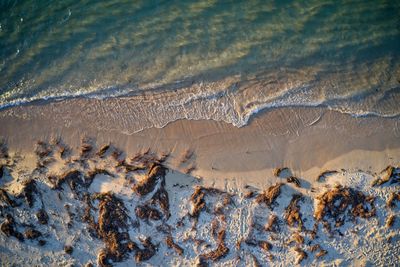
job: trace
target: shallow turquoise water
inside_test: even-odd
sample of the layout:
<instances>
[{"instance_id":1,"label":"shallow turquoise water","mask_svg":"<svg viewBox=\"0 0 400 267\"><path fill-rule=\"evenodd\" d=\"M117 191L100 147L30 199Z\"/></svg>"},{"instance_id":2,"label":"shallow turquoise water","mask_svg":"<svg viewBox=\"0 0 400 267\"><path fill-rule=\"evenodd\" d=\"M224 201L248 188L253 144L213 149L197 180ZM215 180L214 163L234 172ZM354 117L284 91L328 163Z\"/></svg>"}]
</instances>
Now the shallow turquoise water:
<instances>
[{"instance_id":1,"label":"shallow turquoise water","mask_svg":"<svg viewBox=\"0 0 400 267\"><path fill-rule=\"evenodd\" d=\"M385 116L400 115L400 1L171 1L122 1L66 0L62 1L14 0L1 0L0 8L0 107L41 99L81 96L101 97L134 94L145 91L168 91L182 90L178 100L185 103L195 96L212 105L221 105L220 97L238 113L245 117L265 107L292 105L322 105L345 112L361 115L372 113Z\"/></svg>"}]
</instances>

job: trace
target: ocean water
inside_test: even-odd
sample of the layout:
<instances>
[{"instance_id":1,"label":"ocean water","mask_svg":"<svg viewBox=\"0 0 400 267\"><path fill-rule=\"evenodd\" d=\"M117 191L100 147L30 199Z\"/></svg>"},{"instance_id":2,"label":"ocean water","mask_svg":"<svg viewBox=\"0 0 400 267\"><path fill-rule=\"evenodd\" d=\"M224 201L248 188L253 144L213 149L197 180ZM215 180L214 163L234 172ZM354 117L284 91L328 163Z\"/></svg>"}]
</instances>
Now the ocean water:
<instances>
[{"instance_id":1,"label":"ocean water","mask_svg":"<svg viewBox=\"0 0 400 267\"><path fill-rule=\"evenodd\" d=\"M147 122L156 126L179 118L224 120L238 126L245 126L252 114L262 109L286 106L320 106L356 115L398 116L400 111L400 1L363 0L359 1L264 1L190 1L75 0L52 1L41 0L0 0L0 109L42 99L55 100L82 97L132 99L125 106L139 119L157 117L162 122ZM112 111L116 101L104 102L103 107Z\"/></svg>"}]
</instances>

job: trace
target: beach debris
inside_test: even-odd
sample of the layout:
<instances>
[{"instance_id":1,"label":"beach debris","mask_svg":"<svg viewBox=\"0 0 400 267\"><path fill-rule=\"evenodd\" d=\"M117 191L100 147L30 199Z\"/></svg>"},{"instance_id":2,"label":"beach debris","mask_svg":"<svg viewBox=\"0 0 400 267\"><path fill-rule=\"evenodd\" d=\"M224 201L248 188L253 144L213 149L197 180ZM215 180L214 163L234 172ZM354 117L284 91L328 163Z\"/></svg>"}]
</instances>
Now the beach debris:
<instances>
[{"instance_id":1,"label":"beach debris","mask_svg":"<svg viewBox=\"0 0 400 267\"><path fill-rule=\"evenodd\" d=\"M372 182L372 186L379 186L386 183L390 181L390 184L396 183L400 183L400 168L396 168L390 165L389 165L381 172L382 176L376 179Z\"/></svg>"},{"instance_id":2,"label":"beach debris","mask_svg":"<svg viewBox=\"0 0 400 267\"><path fill-rule=\"evenodd\" d=\"M304 244L305 239L304 238L299 232L294 232L292 236L290 241L287 243L290 244L293 242L297 243L299 245Z\"/></svg>"},{"instance_id":3,"label":"beach debris","mask_svg":"<svg viewBox=\"0 0 400 267\"><path fill-rule=\"evenodd\" d=\"M112 193L108 192L109 193L102 193L94 194L92 198L100 201L98 207L99 209L98 214L99 214L97 227L97 234L102 239L105 244L106 248L99 253L98 260L100 266L107 266L111 264L111 262L119 262L123 260L127 257L127 253L136 250L137 246L134 242L130 240L128 231L128 214L123 202Z\"/></svg>"},{"instance_id":4,"label":"beach debris","mask_svg":"<svg viewBox=\"0 0 400 267\"><path fill-rule=\"evenodd\" d=\"M282 167L280 168L275 168L273 172L274 174L274 176L281 178L286 178L290 176L292 176L291 170L287 167Z\"/></svg>"},{"instance_id":5,"label":"beach debris","mask_svg":"<svg viewBox=\"0 0 400 267\"><path fill-rule=\"evenodd\" d=\"M270 251L272 248L272 244L267 241L258 241L257 243L259 247L265 251Z\"/></svg>"},{"instance_id":6,"label":"beach debris","mask_svg":"<svg viewBox=\"0 0 400 267\"><path fill-rule=\"evenodd\" d=\"M103 158L107 151L111 148L111 144L105 144L107 145L103 145L96 154L98 156L101 158Z\"/></svg>"},{"instance_id":7,"label":"beach debris","mask_svg":"<svg viewBox=\"0 0 400 267\"><path fill-rule=\"evenodd\" d=\"M365 195L361 192L351 188L338 185L336 187L328 191L317 197L318 203L315 210L314 216L316 220L324 222L324 226L329 230L330 226L329 221L332 220L335 222L335 226L341 226L346 218L349 217L353 219L357 217L368 218L375 215L374 197Z\"/></svg>"},{"instance_id":8,"label":"beach debris","mask_svg":"<svg viewBox=\"0 0 400 267\"><path fill-rule=\"evenodd\" d=\"M43 141L39 140L36 144L35 150L35 154L37 155L39 159L42 159L51 155L52 151L52 147L47 143Z\"/></svg>"},{"instance_id":9,"label":"beach debris","mask_svg":"<svg viewBox=\"0 0 400 267\"><path fill-rule=\"evenodd\" d=\"M4 139L0 139L0 159L2 158L7 159L9 156L7 144L6 144Z\"/></svg>"},{"instance_id":10,"label":"beach debris","mask_svg":"<svg viewBox=\"0 0 400 267\"><path fill-rule=\"evenodd\" d=\"M165 183L164 179L161 183L160 187L153 196L150 200L150 204L154 205L158 204L160 207L164 215L167 219L169 218L171 214L170 213L169 198L168 193L165 188Z\"/></svg>"},{"instance_id":11,"label":"beach debris","mask_svg":"<svg viewBox=\"0 0 400 267\"><path fill-rule=\"evenodd\" d=\"M6 190L2 188L0 188L0 201L3 202L12 207L15 207L16 206L16 202L13 200L11 198Z\"/></svg>"},{"instance_id":12,"label":"beach debris","mask_svg":"<svg viewBox=\"0 0 400 267\"><path fill-rule=\"evenodd\" d=\"M194 191L195 192L191 195L190 199L192 203L192 209L190 213L190 216L196 218L198 218L200 214L200 212L204 209L206 204L205 201L205 194L201 186L197 186Z\"/></svg>"},{"instance_id":13,"label":"beach debris","mask_svg":"<svg viewBox=\"0 0 400 267\"><path fill-rule=\"evenodd\" d=\"M322 257L326 255L328 253L326 249L325 251L319 244L315 244L310 247L310 251L313 252L318 252L315 255L315 256L317 259Z\"/></svg>"},{"instance_id":14,"label":"beach debris","mask_svg":"<svg viewBox=\"0 0 400 267\"><path fill-rule=\"evenodd\" d=\"M295 184L296 187L301 187L301 185L300 180L296 177L292 176L288 176L290 177L287 177L287 181L288 183L292 183Z\"/></svg>"},{"instance_id":15,"label":"beach debris","mask_svg":"<svg viewBox=\"0 0 400 267\"><path fill-rule=\"evenodd\" d=\"M178 255L182 256L184 252L183 248L182 248L173 241L173 239L171 235L168 235L165 239L165 243L166 243L168 247L174 249Z\"/></svg>"},{"instance_id":16,"label":"beach debris","mask_svg":"<svg viewBox=\"0 0 400 267\"><path fill-rule=\"evenodd\" d=\"M339 172L335 170L327 170L325 171L324 171L318 176L316 180L317 182L321 182L325 180L325 178L334 174L336 174Z\"/></svg>"},{"instance_id":17,"label":"beach debris","mask_svg":"<svg viewBox=\"0 0 400 267\"><path fill-rule=\"evenodd\" d=\"M5 170L6 167L4 165L0 165L0 179L3 177Z\"/></svg>"},{"instance_id":18,"label":"beach debris","mask_svg":"<svg viewBox=\"0 0 400 267\"><path fill-rule=\"evenodd\" d=\"M143 219L150 220L148 219L155 220L160 220L162 216L160 212L156 209L153 208L148 205L145 205L141 206L137 206L135 209L135 213L138 218Z\"/></svg>"},{"instance_id":19,"label":"beach debris","mask_svg":"<svg viewBox=\"0 0 400 267\"><path fill-rule=\"evenodd\" d=\"M292 227L297 225L300 229L301 227L302 229L303 223L301 216L299 203L303 198L304 197L300 194L297 194L293 195L291 200L288 206L286 207L284 217L286 221L287 224Z\"/></svg>"},{"instance_id":20,"label":"beach debris","mask_svg":"<svg viewBox=\"0 0 400 267\"><path fill-rule=\"evenodd\" d=\"M140 262L149 260L149 259L155 255L156 251L156 246L151 242L151 238L149 237L147 237L143 240L141 240L142 246L143 244L144 249L138 249L135 255L135 258L136 262Z\"/></svg>"},{"instance_id":21,"label":"beach debris","mask_svg":"<svg viewBox=\"0 0 400 267\"><path fill-rule=\"evenodd\" d=\"M35 180L31 179L29 179L22 182L23 189L18 197L23 197L30 208L33 206L35 199L33 196L34 193L37 193L37 189Z\"/></svg>"},{"instance_id":22,"label":"beach debris","mask_svg":"<svg viewBox=\"0 0 400 267\"><path fill-rule=\"evenodd\" d=\"M246 199L250 199L256 196L256 193L253 191L247 191L244 195L243 197Z\"/></svg>"},{"instance_id":23,"label":"beach debris","mask_svg":"<svg viewBox=\"0 0 400 267\"><path fill-rule=\"evenodd\" d=\"M298 256L296 260L296 263L299 264L305 259L309 256L307 254L302 248L298 247L296 247L295 246L294 251L297 252Z\"/></svg>"},{"instance_id":24,"label":"beach debris","mask_svg":"<svg viewBox=\"0 0 400 267\"><path fill-rule=\"evenodd\" d=\"M143 196L153 191L157 183L160 179L163 183L165 176L166 172L166 168L161 165L155 164L153 164L145 178L144 178L132 187L133 191L139 195L139 196Z\"/></svg>"},{"instance_id":25,"label":"beach debris","mask_svg":"<svg viewBox=\"0 0 400 267\"><path fill-rule=\"evenodd\" d=\"M81 158L87 158L90 154L93 149L93 145L94 141L90 138L85 137L81 139L81 147L80 154Z\"/></svg>"},{"instance_id":26,"label":"beach debris","mask_svg":"<svg viewBox=\"0 0 400 267\"><path fill-rule=\"evenodd\" d=\"M65 253L69 254L70 256L73 252L73 247L69 245L65 245L64 248Z\"/></svg>"},{"instance_id":27,"label":"beach debris","mask_svg":"<svg viewBox=\"0 0 400 267\"><path fill-rule=\"evenodd\" d=\"M265 190L264 191L264 192L258 195L255 200L258 204L263 203L268 207L272 209L274 205L276 200L280 194L281 190L281 188L283 185L282 183L278 183L274 185Z\"/></svg>"},{"instance_id":28,"label":"beach debris","mask_svg":"<svg viewBox=\"0 0 400 267\"><path fill-rule=\"evenodd\" d=\"M394 223L396 218L394 214L390 214L387 218L386 223L387 224L385 224L387 228L388 228L392 227Z\"/></svg>"},{"instance_id":29,"label":"beach debris","mask_svg":"<svg viewBox=\"0 0 400 267\"><path fill-rule=\"evenodd\" d=\"M8 237L12 236L16 238L20 241L24 241L24 238L22 234L16 230L16 224L14 219L10 214L6 214L5 219L5 220L0 226L1 231Z\"/></svg>"},{"instance_id":30,"label":"beach debris","mask_svg":"<svg viewBox=\"0 0 400 267\"><path fill-rule=\"evenodd\" d=\"M201 259L206 260L211 260L215 262L216 261L224 257L229 253L229 249L225 244L225 238L226 232L225 234L225 229L223 229L218 232L217 244L217 248L216 249L204 254L201 254L200 257Z\"/></svg>"},{"instance_id":31,"label":"beach debris","mask_svg":"<svg viewBox=\"0 0 400 267\"><path fill-rule=\"evenodd\" d=\"M271 214L269 217L268 222L265 224L264 229L266 231L271 232L275 232L279 231L279 225L278 216L274 214Z\"/></svg>"},{"instance_id":32,"label":"beach debris","mask_svg":"<svg viewBox=\"0 0 400 267\"><path fill-rule=\"evenodd\" d=\"M41 209L36 213L36 217L37 217L39 223L43 225L45 225L49 222L48 221L49 218L47 213L43 208Z\"/></svg>"},{"instance_id":33,"label":"beach debris","mask_svg":"<svg viewBox=\"0 0 400 267\"><path fill-rule=\"evenodd\" d=\"M395 201L400 201L400 191L398 192L392 192L389 197L386 203L386 206L390 208L395 206Z\"/></svg>"}]
</instances>

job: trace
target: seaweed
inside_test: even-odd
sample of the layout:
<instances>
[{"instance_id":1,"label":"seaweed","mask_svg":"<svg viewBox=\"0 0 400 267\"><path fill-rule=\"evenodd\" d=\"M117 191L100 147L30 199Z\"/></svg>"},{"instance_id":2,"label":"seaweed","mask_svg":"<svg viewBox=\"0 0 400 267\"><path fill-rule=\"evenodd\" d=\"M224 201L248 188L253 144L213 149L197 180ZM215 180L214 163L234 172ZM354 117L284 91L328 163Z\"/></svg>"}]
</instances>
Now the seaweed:
<instances>
[{"instance_id":1,"label":"seaweed","mask_svg":"<svg viewBox=\"0 0 400 267\"><path fill-rule=\"evenodd\" d=\"M17 206L16 202L13 200L12 200L7 191L2 188L0 188L0 201L4 202L8 205L12 207L13 207Z\"/></svg>"},{"instance_id":2,"label":"seaweed","mask_svg":"<svg viewBox=\"0 0 400 267\"><path fill-rule=\"evenodd\" d=\"M293 226L297 225L298 227L302 228L303 224L302 217L301 219L300 207L298 203L303 198L301 194L296 194L294 195L293 195L291 200L288 206L286 207L284 217L288 225L293 227Z\"/></svg>"},{"instance_id":3,"label":"seaweed","mask_svg":"<svg viewBox=\"0 0 400 267\"><path fill-rule=\"evenodd\" d=\"M264 230L270 232L275 232L279 231L279 225L278 216L274 214L273 214L269 217L268 221L264 227Z\"/></svg>"},{"instance_id":4,"label":"seaweed","mask_svg":"<svg viewBox=\"0 0 400 267\"><path fill-rule=\"evenodd\" d=\"M81 158L85 158L88 157L93 149L93 140L89 138L82 138L81 141L81 149L80 154Z\"/></svg>"},{"instance_id":5,"label":"seaweed","mask_svg":"<svg viewBox=\"0 0 400 267\"><path fill-rule=\"evenodd\" d=\"M295 184L296 187L301 187L301 185L300 180L296 177L292 176L288 176L290 177L287 177L287 181L288 183L292 183Z\"/></svg>"},{"instance_id":6,"label":"seaweed","mask_svg":"<svg viewBox=\"0 0 400 267\"><path fill-rule=\"evenodd\" d=\"M395 203L393 202L397 201L395 200L400 201L400 192L392 192L389 197L386 203L386 206L389 208L394 207Z\"/></svg>"},{"instance_id":7,"label":"seaweed","mask_svg":"<svg viewBox=\"0 0 400 267\"><path fill-rule=\"evenodd\" d=\"M73 247L69 245L65 245L64 248L65 253L69 254L70 256L73 252Z\"/></svg>"},{"instance_id":8,"label":"seaweed","mask_svg":"<svg viewBox=\"0 0 400 267\"><path fill-rule=\"evenodd\" d=\"M297 265L298 264L302 262L302 261L308 257L307 253L302 249L300 247L296 247L295 246L294 251L297 252L298 256L296 260Z\"/></svg>"},{"instance_id":9,"label":"seaweed","mask_svg":"<svg viewBox=\"0 0 400 267\"><path fill-rule=\"evenodd\" d=\"M327 170L323 172L317 177L316 181L319 182L323 181L326 177L331 175L336 174L339 172L335 170Z\"/></svg>"},{"instance_id":10,"label":"seaweed","mask_svg":"<svg viewBox=\"0 0 400 267\"><path fill-rule=\"evenodd\" d=\"M136 262L140 262L148 260L155 255L156 251L156 246L151 242L151 238L149 237L148 237L141 241L144 248L145 249L138 249L135 255L135 258Z\"/></svg>"},{"instance_id":11,"label":"seaweed","mask_svg":"<svg viewBox=\"0 0 400 267\"><path fill-rule=\"evenodd\" d=\"M183 248L182 248L174 242L172 237L173 236L169 235L165 238L165 243L166 243L168 247L174 249L178 254L178 255L182 256L184 252Z\"/></svg>"},{"instance_id":12,"label":"seaweed","mask_svg":"<svg viewBox=\"0 0 400 267\"><path fill-rule=\"evenodd\" d=\"M162 183L160 187L153 196L150 201L151 204L155 204L158 203L162 210L164 215L167 219L169 218L171 214L170 215L169 198L168 193L165 188L164 185L164 183Z\"/></svg>"},{"instance_id":13,"label":"seaweed","mask_svg":"<svg viewBox=\"0 0 400 267\"><path fill-rule=\"evenodd\" d=\"M3 139L0 139L0 158L4 158L5 159L9 158L8 148L7 145Z\"/></svg>"},{"instance_id":14,"label":"seaweed","mask_svg":"<svg viewBox=\"0 0 400 267\"><path fill-rule=\"evenodd\" d=\"M267 241L258 241L257 244L259 247L265 251L270 251L272 248L272 244Z\"/></svg>"},{"instance_id":15,"label":"seaweed","mask_svg":"<svg viewBox=\"0 0 400 267\"><path fill-rule=\"evenodd\" d=\"M223 229L219 231L217 241L217 247L216 249L204 254L201 254L200 257L201 259L206 260L211 260L215 262L216 261L224 257L229 253L229 249L225 244L224 242L225 238L225 229Z\"/></svg>"},{"instance_id":16,"label":"seaweed","mask_svg":"<svg viewBox=\"0 0 400 267\"><path fill-rule=\"evenodd\" d=\"M1 224L0 228L3 233L8 237L12 236L16 238L20 241L24 241L24 238L22 234L16 230L16 224L14 218L9 214L8 214L4 217L6 217L5 221Z\"/></svg>"},{"instance_id":17,"label":"seaweed","mask_svg":"<svg viewBox=\"0 0 400 267\"><path fill-rule=\"evenodd\" d=\"M105 144L107 145L103 145L96 154L98 156L101 158L103 158L106 153L110 148L112 146L109 144Z\"/></svg>"},{"instance_id":18,"label":"seaweed","mask_svg":"<svg viewBox=\"0 0 400 267\"><path fill-rule=\"evenodd\" d=\"M395 215L391 214L392 215L389 215L386 221L386 227L388 228L392 227L394 223L396 218Z\"/></svg>"},{"instance_id":19,"label":"seaweed","mask_svg":"<svg viewBox=\"0 0 400 267\"><path fill-rule=\"evenodd\" d=\"M35 180L31 179L29 179L22 182L23 188L19 196L19 197L23 197L30 208L33 206L34 202L33 194L37 192L37 189Z\"/></svg>"},{"instance_id":20,"label":"seaweed","mask_svg":"<svg viewBox=\"0 0 400 267\"><path fill-rule=\"evenodd\" d=\"M396 168L390 165L389 165L381 172L383 175L372 182L372 186L379 186L384 184L390 181L390 184L397 183L399 183L400 181L400 168Z\"/></svg>"},{"instance_id":21,"label":"seaweed","mask_svg":"<svg viewBox=\"0 0 400 267\"><path fill-rule=\"evenodd\" d=\"M287 178L285 177L291 176L291 172L289 168L287 167L283 167L279 168L275 168L273 172L274 174L274 176L282 178Z\"/></svg>"},{"instance_id":22,"label":"seaweed","mask_svg":"<svg viewBox=\"0 0 400 267\"><path fill-rule=\"evenodd\" d=\"M194 218L198 218L200 214L200 212L204 209L206 204L205 201L205 194L200 186L197 186L195 189L194 193L191 195L190 200L191 200L193 204L193 208L190 214L190 216Z\"/></svg>"},{"instance_id":23,"label":"seaweed","mask_svg":"<svg viewBox=\"0 0 400 267\"><path fill-rule=\"evenodd\" d=\"M280 194L281 190L281 188L283 185L282 183L278 183L272 186L267 189L262 193L257 196L255 201L260 204L260 203L264 203L267 207L272 208L275 203L275 201Z\"/></svg>"},{"instance_id":24,"label":"seaweed","mask_svg":"<svg viewBox=\"0 0 400 267\"><path fill-rule=\"evenodd\" d=\"M160 212L156 209L153 208L148 205L144 205L142 206L137 206L135 209L135 213L140 219L144 219L149 220L149 219L154 220L160 220L162 216Z\"/></svg>"},{"instance_id":25,"label":"seaweed","mask_svg":"<svg viewBox=\"0 0 400 267\"><path fill-rule=\"evenodd\" d=\"M365 195L361 192L354 189L338 185L337 187L328 191L317 197L319 203L317 204L314 216L317 221L321 221L328 230L330 227L329 220L333 220L336 226L342 225L347 216L354 220L356 217L369 218L375 215L374 197Z\"/></svg>"},{"instance_id":26,"label":"seaweed","mask_svg":"<svg viewBox=\"0 0 400 267\"><path fill-rule=\"evenodd\" d=\"M35 154L39 157L37 158L42 159L46 157L51 155L52 151L52 147L47 143L43 141L38 141L35 148Z\"/></svg>"},{"instance_id":27,"label":"seaweed","mask_svg":"<svg viewBox=\"0 0 400 267\"><path fill-rule=\"evenodd\" d=\"M48 223L49 218L47 213L44 209L40 209L36 214L37 219L40 224L45 225Z\"/></svg>"},{"instance_id":28,"label":"seaweed","mask_svg":"<svg viewBox=\"0 0 400 267\"><path fill-rule=\"evenodd\" d=\"M154 190L156 183L161 179L162 184L164 181L165 176L166 172L166 168L161 165L155 164L153 164L145 178L136 184L132 187L133 191L137 193L138 195L142 196L146 195Z\"/></svg>"}]
</instances>

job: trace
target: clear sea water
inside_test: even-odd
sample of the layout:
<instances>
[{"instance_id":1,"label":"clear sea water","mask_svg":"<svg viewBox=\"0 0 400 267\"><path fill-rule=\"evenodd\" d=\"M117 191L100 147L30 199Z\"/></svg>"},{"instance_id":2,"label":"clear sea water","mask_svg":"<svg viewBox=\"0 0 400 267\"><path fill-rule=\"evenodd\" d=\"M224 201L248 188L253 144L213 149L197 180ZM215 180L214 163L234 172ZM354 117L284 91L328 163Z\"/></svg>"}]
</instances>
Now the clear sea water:
<instances>
[{"instance_id":1,"label":"clear sea water","mask_svg":"<svg viewBox=\"0 0 400 267\"><path fill-rule=\"evenodd\" d=\"M321 106L356 115L396 116L400 114L400 1L363 0L359 1L281 1L213 1L99 0L65 0L61 1L37 0L0 0L0 109L41 99L51 100L78 97L111 98L122 96L146 96L147 106L143 106L142 114L164 116L166 121L179 118L214 119L228 121L238 126L244 126L251 115L262 109L281 106Z\"/></svg>"}]
</instances>

